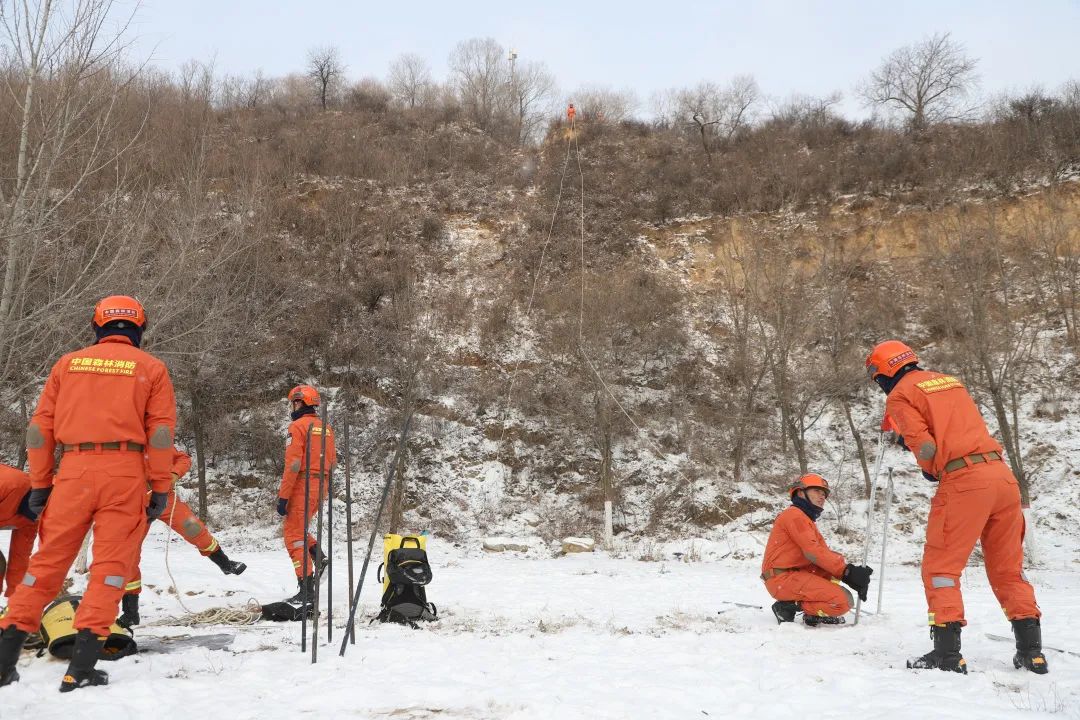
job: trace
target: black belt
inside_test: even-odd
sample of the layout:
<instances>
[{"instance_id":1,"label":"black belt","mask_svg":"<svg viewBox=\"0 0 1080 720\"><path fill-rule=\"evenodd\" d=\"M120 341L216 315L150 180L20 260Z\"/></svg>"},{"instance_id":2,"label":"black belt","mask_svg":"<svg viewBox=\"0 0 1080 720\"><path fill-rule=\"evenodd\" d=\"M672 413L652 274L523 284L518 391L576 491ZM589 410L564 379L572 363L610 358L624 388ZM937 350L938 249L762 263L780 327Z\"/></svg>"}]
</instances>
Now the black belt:
<instances>
[{"instance_id":1,"label":"black belt","mask_svg":"<svg viewBox=\"0 0 1080 720\"><path fill-rule=\"evenodd\" d=\"M103 450L123 450L142 453L145 449L144 445L130 441L116 441L112 442L96 443L91 442L74 444L63 444L61 449L65 452L93 452Z\"/></svg>"}]
</instances>

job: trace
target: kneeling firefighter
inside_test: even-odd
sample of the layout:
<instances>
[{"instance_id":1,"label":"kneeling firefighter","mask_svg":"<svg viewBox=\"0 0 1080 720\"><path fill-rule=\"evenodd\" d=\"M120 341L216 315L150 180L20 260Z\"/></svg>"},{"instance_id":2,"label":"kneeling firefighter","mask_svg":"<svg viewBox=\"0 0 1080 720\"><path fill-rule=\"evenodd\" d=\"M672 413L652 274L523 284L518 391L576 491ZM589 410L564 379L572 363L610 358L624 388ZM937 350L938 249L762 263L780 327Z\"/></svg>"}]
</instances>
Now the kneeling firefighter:
<instances>
[{"instance_id":1,"label":"kneeling firefighter","mask_svg":"<svg viewBox=\"0 0 1080 720\"><path fill-rule=\"evenodd\" d=\"M771 607L778 623L794 621L796 614L801 611L805 625L841 624L853 604L851 594L838 583L843 582L856 591L862 600L866 601L870 575L873 571L870 567L848 564L843 556L829 549L816 524L830 491L827 481L819 475L810 473L800 477L790 489L791 506L781 512L775 521L767 543L761 569L761 577L769 594L777 600Z\"/></svg>"}]
</instances>

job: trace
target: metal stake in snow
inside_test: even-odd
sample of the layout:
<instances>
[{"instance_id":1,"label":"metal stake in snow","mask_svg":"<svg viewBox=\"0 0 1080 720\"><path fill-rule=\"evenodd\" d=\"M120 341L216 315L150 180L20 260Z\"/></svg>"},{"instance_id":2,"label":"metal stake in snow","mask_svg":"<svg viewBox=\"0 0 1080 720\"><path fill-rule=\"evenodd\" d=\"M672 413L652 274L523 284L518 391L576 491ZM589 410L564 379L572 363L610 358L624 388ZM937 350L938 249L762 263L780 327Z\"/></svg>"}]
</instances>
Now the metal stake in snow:
<instances>
[{"instance_id":1,"label":"metal stake in snow","mask_svg":"<svg viewBox=\"0 0 1080 720\"><path fill-rule=\"evenodd\" d=\"M867 510L867 516L862 564L866 565L868 561L871 542L872 518L876 496L877 484L882 464L885 447L884 438L884 431L880 431L878 442L878 456L875 465L871 487L869 502ZM861 610L861 598L857 598L853 625L858 625Z\"/></svg>"},{"instance_id":2,"label":"metal stake in snow","mask_svg":"<svg viewBox=\"0 0 1080 720\"><path fill-rule=\"evenodd\" d=\"M323 536L324 477L326 473L327 407L323 404L321 418L320 470L317 476L318 489L317 496L318 500L317 509L316 553L313 559L313 611L311 663L317 663L318 637L320 618L320 592L322 573L318 560L322 552Z\"/></svg>"},{"instance_id":3,"label":"metal stake in snow","mask_svg":"<svg viewBox=\"0 0 1080 720\"><path fill-rule=\"evenodd\" d=\"M348 589L353 588L354 570L352 524L352 517L351 472L350 468L351 464L350 443L348 413L346 412L344 431L345 455L345 489L346 523L347 556L348 572ZM350 625L346 630L346 634L350 639L351 644L355 644L355 638L353 634L353 628L350 620Z\"/></svg>"},{"instance_id":4,"label":"metal stake in snow","mask_svg":"<svg viewBox=\"0 0 1080 720\"><path fill-rule=\"evenodd\" d=\"M327 516L327 547L326 552L327 564L326 568L327 580L327 643L332 642L333 618L333 505L334 492L333 485L333 472L336 461L336 442L335 444L335 454L328 466L323 466L326 474L327 490L326 508ZM327 418L324 411L323 423L324 433L327 426Z\"/></svg>"},{"instance_id":5,"label":"metal stake in snow","mask_svg":"<svg viewBox=\"0 0 1080 720\"><path fill-rule=\"evenodd\" d=\"M303 531L302 541L304 549L302 553L300 590L301 598L301 651L306 652L307 615L309 606L308 586L307 582L309 555L307 542L309 533L309 506L310 484L310 452L311 426L309 425L306 433L304 459L304 479L305 487L304 498Z\"/></svg>"},{"instance_id":6,"label":"metal stake in snow","mask_svg":"<svg viewBox=\"0 0 1080 720\"><path fill-rule=\"evenodd\" d=\"M361 571L350 605L350 612L345 634L340 647L339 656L344 656L349 639L355 635L355 616L360 600L361 592L378 530L379 523L394 477L394 473L399 459L406 445L407 437L413 414L411 408L404 421L397 448L389 466L383 490L374 520L365 559Z\"/></svg>"},{"instance_id":7,"label":"metal stake in snow","mask_svg":"<svg viewBox=\"0 0 1080 720\"><path fill-rule=\"evenodd\" d=\"M890 465L888 468L888 481L886 491L886 496L884 513L881 558L879 573L879 588L877 596L877 604L876 611L879 615L882 610L883 585L885 576L887 543L889 524L889 519L891 504L893 496L893 469Z\"/></svg>"}]
</instances>

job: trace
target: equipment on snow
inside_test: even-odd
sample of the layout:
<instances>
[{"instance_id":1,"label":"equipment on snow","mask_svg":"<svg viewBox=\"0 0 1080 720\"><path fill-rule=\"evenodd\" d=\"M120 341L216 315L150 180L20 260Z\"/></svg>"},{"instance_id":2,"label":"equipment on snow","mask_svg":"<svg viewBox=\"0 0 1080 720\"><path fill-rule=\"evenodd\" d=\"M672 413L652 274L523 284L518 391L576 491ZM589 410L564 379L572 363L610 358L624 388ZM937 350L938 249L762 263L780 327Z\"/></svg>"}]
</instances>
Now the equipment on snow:
<instances>
[{"instance_id":1,"label":"equipment on snow","mask_svg":"<svg viewBox=\"0 0 1080 720\"><path fill-rule=\"evenodd\" d=\"M375 539L375 536L394 476L395 470L399 459L404 449L413 412L411 410L406 414L397 448L388 468L386 479L373 524L366 556L350 604L350 613L345 636L342 641L339 651L339 656L343 656L348 643L348 639L355 636L355 616Z\"/></svg>"},{"instance_id":2,"label":"equipment on snow","mask_svg":"<svg viewBox=\"0 0 1080 720\"><path fill-rule=\"evenodd\" d=\"M262 619L270 621L281 622L292 622L301 620L304 612L303 606L298 603L294 604L287 600L267 604L261 606Z\"/></svg>"},{"instance_id":3,"label":"equipment on snow","mask_svg":"<svg viewBox=\"0 0 1080 720\"><path fill-rule=\"evenodd\" d=\"M381 577L384 589L381 601L381 610L376 619L382 622L392 622L417 627L415 621L429 621L437 619L437 608L427 601L425 586L432 580L432 573L426 554L426 536L404 536L387 533L384 537L384 562L379 567L380 572L385 568L385 574Z\"/></svg>"},{"instance_id":4,"label":"equipment on snow","mask_svg":"<svg viewBox=\"0 0 1080 720\"><path fill-rule=\"evenodd\" d=\"M55 600L47 606L42 616L40 631L45 647L52 656L61 659L72 659L77 645L79 633L73 626L74 615L82 599L81 595L66 595ZM130 630L115 623L110 628L110 635L100 644L100 658L106 660L116 660L136 653L138 648Z\"/></svg>"},{"instance_id":5,"label":"equipment on snow","mask_svg":"<svg viewBox=\"0 0 1080 720\"><path fill-rule=\"evenodd\" d=\"M1042 652L1041 625L1039 618L1025 618L1011 620L1011 622L1016 642L1016 653L1013 659L1014 667L1018 669L1022 667L1036 674L1048 674L1048 667L1046 659Z\"/></svg>"},{"instance_id":6,"label":"equipment on snow","mask_svg":"<svg viewBox=\"0 0 1080 720\"><path fill-rule=\"evenodd\" d=\"M938 625L929 626L934 645L934 649L930 652L917 658L909 659L906 666L910 669L936 669L967 674L966 662L960 653L961 647L961 636L962 622L956 621Z\"/></svg>"}]
</instances>

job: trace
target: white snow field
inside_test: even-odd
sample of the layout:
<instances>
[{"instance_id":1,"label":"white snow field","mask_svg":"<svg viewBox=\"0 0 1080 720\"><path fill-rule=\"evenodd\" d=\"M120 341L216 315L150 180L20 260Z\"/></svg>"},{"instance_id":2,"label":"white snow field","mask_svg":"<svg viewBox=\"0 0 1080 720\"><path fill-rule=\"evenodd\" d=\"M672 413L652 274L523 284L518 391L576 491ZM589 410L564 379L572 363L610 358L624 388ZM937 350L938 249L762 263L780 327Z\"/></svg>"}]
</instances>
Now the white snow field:
<instances>
[{"instance_id":1,"label":"white snow field","mask_svg":"<svg viewBox=\"0 0 1080 720\"><path fill-rule=\"evenodd\" d=\"M20 683L0 689L0 719L158 718L452 718L816 718L1080 718L1080 657L1047 651L1051 674L1042 677L1012 668L1012 644L988 639L986 633L1012 636L979 567L964 575L969 622L962 639L970 675L905 670L904 659L930 649L918 572L912 565L888 568L882 615L862 617L859 625L810 629L799 624L776 625L754 560L650 561L611 558L601 553L550 558L465 551L433 538L428 547L435 575L428 597L439 606L440 620L416 630L367 622L376 612L379 593L372 564L355 643L341 659L337 650L347 609L344 546L335 547L335 643L327 645L322 631L317 665L299 650L299 623L265 623L241 628L149 626L183 611L169 587L164 560L165 528L157 523L144 553L143 625L136 638L236 633L228 650L193 648L137 656L98 665L110 671L110 685L61 695L57 690L65 664L23 652ZM228 578L175 536L168 561L188 607L195 611L221 606L242 607L250 597L269 603L295 591L289 561L268 527L265 533L227 533L220 536L231 557L249 563L245 575ZM1071 561L1031 572L1044 613L1045 644L1080 652L1080 630L1072 620L1080 604L1080 575ZM357 576L367 538L355 544ZM877 576L867 606L876 609ZM764 609L740 607L731 602L761 605Z\"/></svg>"}]
</instances>

